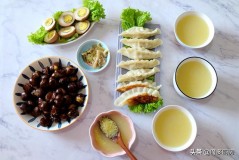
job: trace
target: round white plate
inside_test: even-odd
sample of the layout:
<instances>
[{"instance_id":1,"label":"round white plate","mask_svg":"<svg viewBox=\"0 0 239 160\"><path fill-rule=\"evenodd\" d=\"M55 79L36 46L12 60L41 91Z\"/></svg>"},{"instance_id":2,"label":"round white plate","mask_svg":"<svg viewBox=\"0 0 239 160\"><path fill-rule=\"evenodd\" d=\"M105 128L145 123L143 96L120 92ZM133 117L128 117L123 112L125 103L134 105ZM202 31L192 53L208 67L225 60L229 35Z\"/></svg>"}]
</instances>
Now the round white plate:
<instances>
[{"instance_id":1,"label":"round white plate","mask_svg":"<svg viewBox=\"0 0 239 160\"><path fill-rule=\"evenodd\" d=\"M67 127L76 122L78 118L80 118L85 109L86 108L89 96L89 92L88 83L86 77L83 72L78 66L78 65L73 62L70 60L63 57L55 57L51 56L53 57L47 57L41 58L33 62L26 67L20 74L16 81L14 88L13 96L13 100L16 112L19 116L25 123L33 128L46 131L54 131L62 129ZM20 108L19 107L22 103L23 102L20 95L23 91L23 90L22 86L26 83L28 83L28 79L31 77L34 70L39 70L41 71L43 67L50 66L53 62L57 62L62 63L62 66L72 65L77 68L78 68L78 70L77 74L78 78L82 78L82 83L87 86L82 90L79 92L86 95L85 101L83 107L78 107L79 114L76 118L62 121L58 123L54 122L50 127L44 127L40 125L40 120L42 116L40 116L36 118L28 114L22 114L22 112Z\"/></svg>"}]
</instances>

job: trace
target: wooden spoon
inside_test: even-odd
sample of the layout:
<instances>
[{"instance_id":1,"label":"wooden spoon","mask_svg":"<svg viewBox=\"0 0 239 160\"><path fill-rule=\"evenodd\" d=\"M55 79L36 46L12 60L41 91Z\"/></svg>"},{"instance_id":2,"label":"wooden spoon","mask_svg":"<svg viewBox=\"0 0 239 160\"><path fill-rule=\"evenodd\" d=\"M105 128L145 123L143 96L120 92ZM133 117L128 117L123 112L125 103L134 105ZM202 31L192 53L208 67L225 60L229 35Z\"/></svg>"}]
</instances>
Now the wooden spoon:
<instances>
[{"instance_id":1,"label":"wooden spoon","mask_svg":"<svg viewBox=\"0 0 239 160\"><path fill-rule=\"evenodd\" d=\"M131 160L137 160L137 159L133 154L125 145L122 139L119 129L117 125L114 121L107 117L103 117L101 121L100 122L100 127L101 131L105 134L106 137L112 140L116 143L121 146L121 147L126 153ZM111 132L113 133L108 133Z\"/></svg>"},{"instance_id":2,"label":"wooden spoon","mask_svg":"<svg viewBox=\"0 0 239 160\"><path fill-rule=\"evenodd\" d=\"M116 138L112 139L114 141L121 146L121 147L126 153L131 160L137 160L137 159L133 154L125 145L122 139L120 132L118 132L118 134L114 137Z\"/></svg>"}]
</instances>

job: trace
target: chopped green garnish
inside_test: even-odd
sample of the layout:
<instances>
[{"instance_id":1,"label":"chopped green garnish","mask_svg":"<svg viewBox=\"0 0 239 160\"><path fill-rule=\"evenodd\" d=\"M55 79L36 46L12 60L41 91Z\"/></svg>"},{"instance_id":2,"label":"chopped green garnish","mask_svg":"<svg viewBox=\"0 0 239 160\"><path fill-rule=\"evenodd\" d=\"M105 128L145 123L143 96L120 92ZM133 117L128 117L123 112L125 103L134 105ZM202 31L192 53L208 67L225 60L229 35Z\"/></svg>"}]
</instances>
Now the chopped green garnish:
<instances>
[{"instance_id":1,"label":"chopped green garnish","mask_svg":"<svg viewBox=\"0 0 239 160\"><path fill-rule=\"evenodd\" d=\"M140 104L133 106L129 106L129 108L132 112L137 113L150 113L155 111L160 107L163 105L163 99L161 99L156 102L144 104Z\"/></svg>"},{"instance_id":2,"label":"chopped green garnish","mask_svg":"<svg viewBox=\"0 0 239 160\"><path fill-rule=\"evenodd\" d=\"M44 38L47 33L47 32L43 26L41 26L36 32L32 33L29 35L28 36L28 41L34 44L45 44L44 39Z\"/></svg>"},{"instance_id":3,"label":"chopped green garnish","mask_svg":"<svg viewBox=\"0 0 239 160\"><path fill-rule=\"evenodd\" d=\"M131 7L124 9L122 13L121 14L121 18L120 16L122 23L121 21L121 25L124 31L125 30L126 30L132 27L136 26L143 27L145 23L152 20L151 16L149 12L139 11L141 10L130 8Z\"/></svg>"},{"instance_id":4,"label":"chopped green garnish","mask_svg":"<svg viewBox=\"0 0 239 160\"><path fill-rule=\"evenodd\" d=\"M96 0L83 0L83 6L89 8L90 12L90 17L89 15L90 21L98 22L100 19L104 19L106 15L105 14L105 10L100 2Z\"/></svg>"},{"instance_id":5,"label":"chopped green garnish","mask_svg":"<svg viewBox=\"0 0 239 160\"><path fill-rule=\"evenodd\" d=\"M155 82L155 75L153 75L151 76L146 78L146 80L153 81L151 82Z\"/></svg>"}]
</instances>

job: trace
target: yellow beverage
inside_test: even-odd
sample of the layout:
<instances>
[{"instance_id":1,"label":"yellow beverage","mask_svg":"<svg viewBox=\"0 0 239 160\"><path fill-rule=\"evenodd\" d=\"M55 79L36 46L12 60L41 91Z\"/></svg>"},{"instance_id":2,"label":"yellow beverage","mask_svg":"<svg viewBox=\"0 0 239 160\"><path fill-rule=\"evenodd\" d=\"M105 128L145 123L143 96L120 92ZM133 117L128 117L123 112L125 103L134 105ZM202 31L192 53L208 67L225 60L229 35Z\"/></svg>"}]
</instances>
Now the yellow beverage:
<instances>
[{"instance_id":1,"label":"yellow beverage","mask_svg":"<svg viewBox=\"0 0 239 160\"><path fill-rule=\"evenodd\" d=\"M197 15L193 14L192 15L188 15L184 17L180 20L179 21L176 27L176 32L179 39L185 44L189 46L199 46L205 43L209 37L209 27L204 19Z\"/></svg>"},{"instance_id":2,"label":"yellow beverage","mask_svg":"<svg viewBox=\"0 0 239 160\"><path fill-rule=\"evenodd\" d=\"M208 68L202 63L198 61L189 61L184 63L180 66L179 67L176 73L176 81L178 86L183 93L190 97L195 98L199 98L205 96L209 91L212 85L212 76Z\"/></svg>"},{"instance_id":3,"label":"yellow beverage","mask_svg":"<svg viewBox=\"0 0 239 160\"><path fill-rule=\"evenodd\" d=\"M183 145L189 140L192 133L192 126L190 121L186 114L180 110L176 108L171 108L169 109L164 111L156 118L155 125L155 131L157 139L164 145L168 147L179 147Z\"/></svg>"}]
</instances>

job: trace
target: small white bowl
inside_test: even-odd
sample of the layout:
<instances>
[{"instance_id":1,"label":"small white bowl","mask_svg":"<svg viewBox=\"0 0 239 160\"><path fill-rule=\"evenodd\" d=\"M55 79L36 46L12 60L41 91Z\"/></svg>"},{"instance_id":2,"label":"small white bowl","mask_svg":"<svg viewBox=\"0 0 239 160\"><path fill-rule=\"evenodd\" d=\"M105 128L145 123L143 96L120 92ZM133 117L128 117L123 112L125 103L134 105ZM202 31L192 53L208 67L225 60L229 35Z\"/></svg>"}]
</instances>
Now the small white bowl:
<instances>
[{"instance_id":1,"label":"small white bowl","mask_svg":"<svg viewBox=\"0 0 239 160\"><path fill-rule=\"evenodd\" d=\"M194 141L196 137L197 131L197 126L195 120L190 112L186 109L180 106L174 105L169 105L160 109L155 115L153 119L152 128L152 130L153 136L155 140L158 144L160 146L166 150L170 151L175 152L181 151L187 149ZM173 147L167 146L160 141L156 135L156 130L155 132L156 124L156 119L165 111L170 109L175 109L179 110L185 114L189 120L191 124L192 130L190 137L186 143L181 146L177 147Z\"/></svg>"},{"instance_id":2,"label":"small white bowl","mask_svg":"<svg viewBox=\"0 0 239 160\"><path fill-rule=\"evenodd\" d=\"M178 16L175 22L174 28L174 32L176 39L182 46L190 48L202 48L208 45L212 40L214 36L214 26L212 22L208 16L200 12L192 11L189 11L185 12ZM196 46L191 46L186 44L181 41L177 34L176 29L178 24L180 20L184 18L185 16L189 16L187 15L196 15L202 18L207 24L209 28L209 34L208 38L203 44Z\"/></svg>"},{"instance_id":3,"label":"small white bowl","mask_svg":"<svg viewBox=\"0 0 239 160\"><path fill-rule=\"evenodd\" d=\"M218 80L216 71L215 69L210 62L203 58L199 57L189 57L181 61L177 67L176 71L174 73L173 80L173 84L174 88L179 95L186 98L193 99L197 100L206 98L210 96L215 90L217 85ZM211 74L212 80L212 84L210 88L206 94L204 96L200 97L192 97L184 93L180 88L177 83L176 76L178 70L180 66L186 63L191 61L196 61L201 63L205 65Z\"/></svg>"},{"instance_id":4,"label":"small white bowl","mask_svg":"<svg viewBox=\"0 0 239 160\"><path fill-rule=\"evenodd\" d=\"M88 40L82 43L79 47L77 51L77 57L78 63L82 69L86 70L84 71L93 72L97 72L101 71L106 68L106 67L109 63L110 59L110 52L106 44L99 40L93 39L89 40ZM84 61L82 57L82 53L83 53L88 50L94 45L96 44L101 44L102 47L106 50L108 50L108 54L106 59L106 63L100 68L94 68L86 63Z\"/></svg>"},{"instance_id":5,"label":"small white bowl","mask_svg":"<svg viewBox=\"0 0 239 160\"><path fill-rule=\"evenodd\" d=\"M106 116L110 118L114 121L115 121L118 126L122 138L125 145L130 149L136 138L136 134L132 120L127 116L118 111L114 110L112 110L107 112L103 112L96 116L95 120L93 122L90 127L89 132L91 143L92 148L97 151L104 156L109 157L113 157L123 155L125 154L125 151L115 142L106 137L100 129L99 124L99 122L101 118Z\"/></svg>"}]
</instances>

